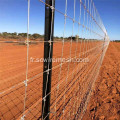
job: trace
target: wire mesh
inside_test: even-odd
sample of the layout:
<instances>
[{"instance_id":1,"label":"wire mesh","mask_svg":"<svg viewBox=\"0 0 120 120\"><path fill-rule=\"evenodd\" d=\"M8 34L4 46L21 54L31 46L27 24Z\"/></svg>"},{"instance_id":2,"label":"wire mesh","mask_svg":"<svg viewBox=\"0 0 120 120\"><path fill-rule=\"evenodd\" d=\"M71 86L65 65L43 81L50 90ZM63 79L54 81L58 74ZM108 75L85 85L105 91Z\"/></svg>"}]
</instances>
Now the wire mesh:
<instances>
[{"instance_id":1,"label":"wire mesh","mask_svg":"<svg viewBox=\"0 0 120 120\"><path fill-rule=\"evenodd\" d=\"M52 71L51 92L44 97L51 95L50 104L50 112L46 115L52 120L67 120L65 119L73 120L82 119L88 104L92 90L94 89L94 84L97 77L99 73L100 68L109 43L109 37L97 10L93 1L94 0L66 0L56 1L56 7L50 6L46 4L44 0L39 0L40 7L44 9L45 5L49 7L53 10L55 10L55 20L54 29L55 35L53 43L53 63L52 70L48 66L48 70L44 72ZM42 97L43 77L43 61L39 62L38 63L39 59L32 59L35 58L43 58L44 46L45 41L43 37L40 38L40 40L31 40L29 37L29 30L30 22L29 24L30 16L30 0L28 0L28 25L27 36L26 40L16 40L14 39L6 41L3 37L0 41L0 71L0 120L11 120L16 119L29 120L42 119L42 102L46 99ZM54 62L58 57L60 61ZM60 5L65 6L61 9ZM45 12L42 9L41 12Z\"/></svg>"}]
</instances>

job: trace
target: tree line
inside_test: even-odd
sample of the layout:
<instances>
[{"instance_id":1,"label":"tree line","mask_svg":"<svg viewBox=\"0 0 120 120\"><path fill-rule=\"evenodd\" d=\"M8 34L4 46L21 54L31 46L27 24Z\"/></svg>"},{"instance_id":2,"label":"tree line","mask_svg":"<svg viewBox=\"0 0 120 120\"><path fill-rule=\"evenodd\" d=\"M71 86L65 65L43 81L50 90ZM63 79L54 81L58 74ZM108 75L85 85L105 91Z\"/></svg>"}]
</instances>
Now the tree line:
<instances>
[{"instance_id":1,"label":"tree line","mask_svg":"<svg viewBox=\"0 0 120 120\"><path fill-rule=\"evenodd\" d=\"M27 37L27 33L21 33L13 32L15 33L2 32L1 34L0 32L0 37L1 37L9 39L9 38L12 39L20 39L21 40ZM41 38L44 39L44 35L41 35L37 33L33 33L35 34L29 34L29 38L32 40L37 40L35 39L41 40ZM73 36L65 37L64 40L71 40L72 39L74 41L79 40L77 39L82 40L88 40L84 38L80 38L78 37L80 36L77 35ZM64 38L62 37L54 36L55 41L56 40L60 40ZM90 39L89 38L89 40L90 40ZM92 38L92 40L93 40L93 39Z\"/></svg>"},{"instance_id":2,"label":"tree line","mask_svg":"<svg viewBox=\"0 0 120 120\"><path fill-rule=\"evenodd\" d=\"M27 37L27 33L21 33L13 32L15 33L2 32L1 34L0 32L0 37L7 38L15 39L19 39L26 38ZM32 39L36 39L44 37L44 35L41 35L37 33L33 33L35 34L29 34L29 38Z\"/></svg>"},{"instance_id":3,"label":"tree line","mask_svg":"<svg viewBox=\"0 0 120 120\"><path fill-rule=\"evenodd\" d=\"M113 42L120 42L120 40L113 40Z\"/></svg>"},{"instance_id":4,"label":"tree line","mask_svg":"<svg viewBox=\"0 0 120 120\"><path fill-rule=\"evenodd\" d=\"M9 38L17 39L22 38L26 38L27 37L27 33L21 33L13 32L15 33L2 32L1 34L0 32L0 37ZM32 39L37 39L45 37L43 36L45 35L41 35L37 33L33 33L35 34L29 34L29 38ZM76 35L77 36L73 36L73 38L72 36L64 38L67 39L71 39L71 38L74 40L78 39L80 37ZM60 37L56 36L53 38L58 39L63 39L63 37Z\"/></svg>"}]
</instances>

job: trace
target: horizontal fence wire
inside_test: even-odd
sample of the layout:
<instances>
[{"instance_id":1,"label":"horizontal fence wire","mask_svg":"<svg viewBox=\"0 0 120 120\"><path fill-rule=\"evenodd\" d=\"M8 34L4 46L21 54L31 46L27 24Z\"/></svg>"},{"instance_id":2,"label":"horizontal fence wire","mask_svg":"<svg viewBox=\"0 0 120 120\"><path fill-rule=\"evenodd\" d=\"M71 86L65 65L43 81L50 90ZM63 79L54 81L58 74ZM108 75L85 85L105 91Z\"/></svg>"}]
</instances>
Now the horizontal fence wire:
<instances>
[{"instance_id":1,"label":"horizontal fence wire","mask_svg":"<svg viewBox=\"0 0 120 120\"><path fill-rule=\"evenodd\" d=\"M55 11L54 36L54 41L44 41L44 35L37 39L31 39L29 33L30 25L30 14L32 10L31 8L34 4L29 3L33 1L28 0L28 15L27 34L27 38L15 39L8 39L0 37L0 96L0 120L14 120L18 119L25 120L31 120L46 119L49 115L49 119L54 120L76 120L81 119L84 115L87 108L87 105L89 102L92 91L93 91L95 82L99 73L100 68L109 44L109 37L102 21L93 1L94 0L67 0L55 1L55 7L51 6L44 1L46 0L39 0L38 3L41 8L41 12L45 14L43 8L44 10L45 5L53 11ZM39 58L44 58L44 44L45 42L53 43L53 49L52 68L48 68L47 70L43 71L44 65L43 67L44 59L40 60ZM43 74L48 72L52 70L51 83L51 91L42 98L43 80ZM42 111L42 102L45 101L47 96L50 96L50 110L47 114L45 118L41 118L44 111ZM62 33L60 36L59 32ZM42 25L42 23L39 24Z\"/></svg>"}]
</instances>

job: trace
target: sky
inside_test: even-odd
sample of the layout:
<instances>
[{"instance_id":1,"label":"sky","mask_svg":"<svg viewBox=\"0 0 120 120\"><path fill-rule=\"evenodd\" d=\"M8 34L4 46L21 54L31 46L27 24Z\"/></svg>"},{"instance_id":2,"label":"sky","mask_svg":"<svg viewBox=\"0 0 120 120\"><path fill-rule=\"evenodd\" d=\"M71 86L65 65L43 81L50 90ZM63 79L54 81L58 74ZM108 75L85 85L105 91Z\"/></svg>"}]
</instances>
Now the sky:
<instances>
[{"instance_id":1,"label":"sky","mask_svg":"<svg viewBox=\"0 0 120 120\"><path fill-rule=\"evenodd\" d=\"M27 0L0 0L0 32L19 32L17 33L27 32ZM106 29L111 40L120 40L120 0L93 0L98 11ZM45 11L44 7L45 7L43 3L39 2L39 0L31 0L30 5L30 32L31 34L34 33L44 34L44 17ZM64 16L57 12L55 12L55 26L54 30L55 32L55 36L63 36L64 26ZM72 0L68 0L68 6L67 15L73 18L74 16L74 1ZM73 23L71 20L67 19L66 22L66 29L65 33L66 37L72 35L72 29ZM56 9L64 13L65 9L65 0L56 0ZM79 21L79 0L76 0L76 13L75 20L78 21ZM78 31L78 24L75 23L74 26L74 35L76 35ZM84 16L81 16L81 24L83 21ZM84 12L82 7L82 9L82 15ZM79 32L82 32L82 29L80 28L81 31ZM84 18L87 19L87 16Z\"/></svg>"},{"instance_id":2,"label":"sky","mask_svg":"<svg viewBox=\"0 0 120 120\"><path fill-rule=\"evenodd\" d=\"M95 5L100 15L105 27L106 27L108 34L111 40L120 40L120 0L94 0Z\"/></svg>"}]
</instances>

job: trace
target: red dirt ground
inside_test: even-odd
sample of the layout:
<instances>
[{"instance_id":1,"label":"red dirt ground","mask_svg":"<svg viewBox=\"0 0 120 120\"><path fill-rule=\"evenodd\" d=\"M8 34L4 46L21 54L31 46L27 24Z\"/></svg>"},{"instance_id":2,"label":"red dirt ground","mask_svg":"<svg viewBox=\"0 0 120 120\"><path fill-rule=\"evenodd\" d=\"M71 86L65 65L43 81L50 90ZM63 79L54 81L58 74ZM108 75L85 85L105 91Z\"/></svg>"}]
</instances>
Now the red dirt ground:
<instances>
[{"instance_id":1,"label":"red dirt ground","mask_svg":"<svg viewBox=\"0 0 120 120\"><path fill-rule=\"evenodd\" d=\"M120 43L112 42L111 42L106 53L102 66L100 72L98 79L96 80L95 87L93 94L91 97L90 101L88 105L87 110L83 118L83 120L120 120Z\"/></svg>"},{"instance_id":2,"label":"red dirt ground","mask_svg":"<svg viewBox=\"0 0 120 120\"><path fill-rule=\"evenodd\" d=\"M85 57L89 58L89 63L70 63L69 72L68 71L68 66L69 62L62 65L61 74L60 73L60 63L53 63L52 75L51 98L51 108L50 119L54 120L59 118L60 120L65 119L74 119L80 104L77 103L82 103L85 95L92 83L95 76L96 76L96 72L100 65L102 52L103 44L102 42L97 42L93 41L95 42L91 42L83 43L79 42L78 45L74 42L72 43L71 54L72 57L75 57L76 46L77 47L77 51L76 55L80 57L85 58ZM0 46L0 120L14 120L20 118L23 114L24 102L25 92L25 88L24 81L26 77L25 75L26 71L26 45L19 45L15 43L1 43ZM37 62L30 62L30 57L37 58L43 58L43 43L39 43L35 45L30 45L29 50L29 61L28 80L29 78L27 89L26 103L25 108L25 112L24 112L26 120L35 120L41 116L42 89L43 71L43 63ZM53 58L60 58L62 51L62 42L54 43L53 50ZM65 42L63 54L63 58L68 58L70 55L70 42ZM54 113L56 110L56 114ZM67 77L67 71L68 75Z\"/></svg>"}]
</instances>

